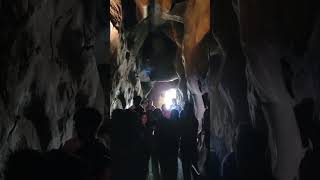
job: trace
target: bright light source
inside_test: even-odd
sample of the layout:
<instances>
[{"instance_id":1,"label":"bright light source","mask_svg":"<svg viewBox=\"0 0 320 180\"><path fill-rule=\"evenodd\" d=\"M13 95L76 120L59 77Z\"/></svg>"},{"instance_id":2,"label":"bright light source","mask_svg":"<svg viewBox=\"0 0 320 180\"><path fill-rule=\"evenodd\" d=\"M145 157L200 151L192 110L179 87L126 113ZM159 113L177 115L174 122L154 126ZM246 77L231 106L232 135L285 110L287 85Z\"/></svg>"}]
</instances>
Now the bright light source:
<instances>
[{"instance_id":1,"label":"bright light source","mask_svg":"<svg viewBox=\"0 0 320 180\"><path fill-rule=\"evenodd\" d=\"M170 107L172 104L172 99L176 98L176 89L170 89L166 91L164 95L164 102L167 109L170 109Z\"/></svg>"}]
</instances>

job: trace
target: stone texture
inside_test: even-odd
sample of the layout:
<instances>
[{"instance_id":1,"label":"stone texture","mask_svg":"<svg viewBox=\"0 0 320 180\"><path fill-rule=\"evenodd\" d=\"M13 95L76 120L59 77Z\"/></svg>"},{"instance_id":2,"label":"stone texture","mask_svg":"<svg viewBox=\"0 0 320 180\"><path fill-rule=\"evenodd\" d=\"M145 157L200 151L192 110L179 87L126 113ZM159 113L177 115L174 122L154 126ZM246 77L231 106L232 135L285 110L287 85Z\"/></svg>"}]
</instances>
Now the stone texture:
<instances>
[{"instance_id":1,"label":"stone texture","mask_svg":"<svg viewBox=\"0 0 320 180\"><path fill-rule=\"evenodd\" d=\"M3 163L8 153L26 147L43 150L58 148L69 138L73 136L73 114L77 108L85 106L96 106L104 114L109 105L104 101L97 103L96 99L106 99L101 85L94 52L96 31L95 4L78 0L63 1L59 0L52 1L36 0L15 1L0 0L0 21L2 25L0 35L0 109L0 169L4 168Z\"/></svg>"}]
</instances>

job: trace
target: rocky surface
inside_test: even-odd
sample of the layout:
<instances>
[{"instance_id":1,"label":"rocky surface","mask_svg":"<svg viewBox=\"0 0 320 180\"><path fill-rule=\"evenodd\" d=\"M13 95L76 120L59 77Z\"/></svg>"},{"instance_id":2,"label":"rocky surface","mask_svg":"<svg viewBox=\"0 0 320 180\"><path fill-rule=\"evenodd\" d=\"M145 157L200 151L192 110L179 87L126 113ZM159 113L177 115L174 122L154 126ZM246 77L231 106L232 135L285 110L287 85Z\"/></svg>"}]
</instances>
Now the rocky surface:
<instances>
[{"instance_id":1,"label":"rocky surface","mask_svg":"<svg viewBox=\"0 0 320 180\"><path fill-rule=\"evenodd\" d=\"M198 0L178 1L164 0L154 1L140 0L130 1L112 0L110 6L111 20L104 20L104 1L60 0L51 1L37 0L0 0L0 60L0 170L8 153L17 149L27 147L44 150L56 148L73 135L73 114L77 108L85 106L95 106L107 117L114 108L129 108L134 95L146 96L150 92L150 97L159 97L160 90L179 86L186 100L188 91L191 99L195 104L197 119L201 122L204 109L203 94L207 92L210 100L210 115L212 140L211 147L218 154L220 161L231 152L236 152L239 159L242 172L255 168L255 161L251 161L254 157L267 164L276 178L283 180L292 180L297 176L300 163L306 149L320 146L317 134L320 122L319 96L320 84L320 70L319 51L320 33L319 12L313 2L265 0L258 1L230 0L220 1ZM246 154L249 146L256 154ZM158 85L179 78L180 84L176 81L162 85ZM303 113L307 111L306 118L301 118ZM110 37L104 33L110 29ZM111 49L105 52L105 46ZM157 90L149 91L154 86Z\"/></svg>"},{"instance_id":2,"label":"rocky surface","mask_svg":"<svg viewBox=\"0 0 320 180\"><path fill-rule=\"evenodd\" d=\"M211 131L213 139L212 146L222 160L230 152L236 152L240 165L240 172L246 173L255 169L255 156L257 161L271 167L263 167L267 171L272 171L272 175L281 180L293 180L298 174L298 169L306 147L301 138L306 136L306 131L301 119L297 117L297 110L307 102L312 105L311 117L305 124L318 124L319 118L319 54L319 15L314 2L282 1L271 0L261 1L206 1L189 0L185 2L181 18L174 16L167 7L174 7L173 1L167 0L160 0L150 16L152 27L149 31L159 31L166 20L171 19L179 20L185 24L182 31L175 26L171 34L183 32L183 41L173 38L169 39L176 41L180 57L183 64L183 73L179 74L178 78L183 78L187 81L188 89L195 104L197 118L201 122L204 109L202 95L208 92L210 101ZM138 13L131 11L133 19L124 18L123 22L140 26L144 17L148 17L144 11L151 1L135 1L134 8ZM131 41L122 41L124 48L120 48L121 63L125 61L125 54L131 57L134 51L129 49L126 43ZM139 62L136 58L137 66L129 57L129 62L135 66L122 68L124 72L130 72L132 68L136 71L142 66L146 65L148 61ZM129 95L123 89L124 105L128 102L127 98L132 97L133 92ZM139 78L145 82L149 79L144 71ZM133 32L133 36L140 37L133 29L126 32ZM168 74L159 66L155 66L159 71ZM317 140L313 139L312 144L318 144ZM131 83L130 88L139 87ZM250 150L257 154L247 154ZM124 83L123 87L128 86L128 83ZM146 53L155 53L150 50ZM130 14L126 8L125 12ZM147 46L146 42L142 47ZM167 14L172 15L167 18ZM166 33L170 38L170 33Z\"/></svg>"},{"instance_id":3,"label":"rocky surface","mask_svg":"<svg viewBox=\"0 0 320 180\"><path fill-rule=\"evenodd\" d=\"M141 87L140 81L138 77L138 71L137 56L139 48L139 36L141 36L140 31L145 31L141 33L148 33L145 30L146 24L140 28L136 27L135 28L135 24L125 23L124 21L131 18L135 20L135 6L126 6L128 11L127 14L131 13L131 17L129 14L124 19L122 1L115 0L111 2L110 10L111 14L111 22L113 29L111 32L111 49L113 53L112 56L112 76L111 87L112 87L110 96L111 106L111 111L117 108L129 108L132 104L132 99L134 95L138 95L142 96L143 93ZM141 41L144 42L143 38Z\"/></svg>"},{"instance_id":4,"label":"rocky surface","mask_svg":"<svg viewBox=\"0 0 320 180\"><path fill-rule=\"evenodd\" d=\"M213 9L212 14L213 20L212 33L222 49L227 64L232 66L225 66L224 70L227 74L226 79L222 78L220 82L232 88L230 94L234 103L235 118L240 122L248 124L254 129L266 121L268 132L269 150L272 161L272 173L278 179L294 179L298 176L300 162L304 155L301 138L304 133L298 125L294 110L295 104L308 97L317 104L319 93L312 93L318 90L318 80L317 76L319 64L318 56L312 53L315 49L315 42L318 42L319 15L315 11L313 2L289 2L267 1L253 2L239 1L239 4L229 1L215 1L212 5ZM314 122L319 119L317 109L313 117ZM239 128L240 135L247 130ZM251 116L246 115L248 108ZM248 100L242 99L247 94ZM249 163L242 159L241 163ZM242 147L236 149L241 152ZM247 88L249 93L244 93ZM300 13L296 13L299 8ZM251 164L251 169L255 167ZM245 75L246 69L248 73Z\"/></svg>"},{"instance_id":5,"label":"rocky surface","mask_svg":"<svg viewBox=\"0 0 320 180\"><path fill-rule=\"evenodd\" d=\"M0 169L4 168L3 163L6 158L7 154L18 149L27 147L42 150L47 150L60 147L65 141L73 135L73 115L76 109L85 106L95 106L105 115L109 110L103 85L100 80L99 72L97 67L95 46L96 38L101 30L97 30L96 26L101 29L103 22L99 16L105 12L97 13L96 4L93 2L77 0L63 1L59 0L51 1L36 0L16 1L0 0L0 21L2 25L1 29L0 38L0 113Z\"/></svg>"},{"instance_id":6,"label":"rocky surface","mask_svg":"<svg viewBox=\"0 0 320 180\"><path fill-rule=\"evenodd\" d=\"M111 31L112 66L113 82L112 80L111 109L120 108L125 108L130 106L133 95L147 96L155 82L159 82L172 81L176 79L180 79L180 86L185 97L187 96L186 81L184 77L184 71L181 58L181 42L183 38L183 25L182 21L185 7L184 3L177 5L170 0L160 1L136 0L131 2L116 0L112 0L110 5L111 23L113 27L113 31Z\"/></svg>"}]
</instances>

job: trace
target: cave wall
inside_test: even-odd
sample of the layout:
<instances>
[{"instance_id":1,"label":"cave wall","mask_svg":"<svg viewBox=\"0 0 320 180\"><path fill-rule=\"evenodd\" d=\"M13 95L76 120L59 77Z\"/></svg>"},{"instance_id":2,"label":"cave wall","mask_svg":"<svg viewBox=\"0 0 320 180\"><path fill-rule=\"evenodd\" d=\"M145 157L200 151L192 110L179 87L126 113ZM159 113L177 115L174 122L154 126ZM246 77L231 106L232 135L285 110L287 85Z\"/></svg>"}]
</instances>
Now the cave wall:
<instances>
[{"instance_id":1,"label":"cave wall","mask_svg":"<svg viewBox=\"0 0 320 180\"><path fill-rule=\"evenodd\" d=\"M150 88L153 83L161 81L171 81L177 79L184 74L181 59L181 44L183 33L183 22L182 18L184 6L179 5L175 5L173 1L169 0L152 1L144 0L126 1L112 0L110 8L111 16L111 22L115 30L111 35L111 39L115 39L111 43L112 50L114 54L112 57L112 71L113 77L111 99L111 111L116 108L127 108L131 103L132 97L135 95L146 96L149 92ZM180 83L181 87L185 87L183 92L186 92L185 78L184 81Z\"/></svg>"},{"instance_id":2,"label":"cave wall","mask_svg":"<svg viewBox=\"0 0 320 180\"><path fill-rule=\"evenodd\" d=\"M307 121L298 123L298 117L295 111L295 106L307 98L317 104L319 94L317 89L319 60L315 52L319 31L319 15L315 9L312 1L304 2L290 1L240 1L236 2L232 1L213 1L212 6L212 34L217 41L223 53L226 63L223 68L224 74L220 80L221 84L225 84L230 89L232 100L238 104L234 103L234 110L238 112L235 117L255 131L263 125L264 134L268 134L268 153L271 159L272 174L278 179L295 179L298 175L300 162L303 158L305 150L302 146L301 137L306 134L301 125L311 123ZM240 147L242 134L247 132L248 128L239 126L239 132L240 136L234 139L237 145L236 152L240 158L239 166L243 175L255 168L249 157L253 156L242 154L246 148ZM315 112L311 112L313 121L318 121L318 108ZM249 159L241 159L243 155ZM239 90L233 92L233 88ZM257 145L251 148L259 148ZM249 109L250 115L246 114ZM248 165L252 167L246 169ZM246 101L243 97L247 97Z\"/></svg>"},{"instance_id":3,"label":"cave wall","mask_svg":"<svg viewBox=\"0 0 320 180\"><path fill-rule=\"evenodd\" d=\"M132 103L132 98L136 95L142 96L142 90L140 81L138 77L138 69L139 67L137 63L137 49L139 49L137 44L135 44L139 35L135 30L139 31L140 29L135 27L136 17L135 10L135 6L133 1L124 1L112 0L110 8L112 24L115 27L112 32L111 36L111 45L113 54L112 57L112 71L111 92L110 96L111 108L111 112L115 109L119 108L123 109L128 108Z\"/></svg>"},{"instance_id":4,"label":"cave wall","mask_svg":"<svg viewBox=\"0 0 320 180\"><path fill-rule=\"evenodd\" d=\"M103 17L104 12L97 13L96 5L104 2L73 0L67 1L57 0L53 1L33 0L16 1L6 0L0 0L0 20L2 25L0 35L0 153L0 169L4 168L3 163L9 153L18 149L27 147L42 150L47 150L60 147L66 140L73 136L73 115L76 109L85 106L97 107L103 115L108 114L110 102L106 100L105 84L106 80L98 70L96 60L97 53L95 49L96 43L96 37L107 37L102 35L104 22ZM103 72L109 68L102 68ZM100 59L107 56L99 56ZM99 65L104 63L100 60Z\"/></svg>"},{"instance_id":5,"label":"cave wall","mask_svg":"<svg viewBox=\"0 0 320 180\"><path fill-rule=\"evenodd\" d=\"M142 88L141 85L140 80L137 76L138 68L137 66L136 55L131 52L127 47L125 34L121 35L122 42L119 49L118 49L116 61L113 65L112 82L112 87L110 96L111 100L111 113L115 109L120 108L122 109L129 108L130 105L132 105L132 100L135 95L143 96Z\"/></svg>"},{"instance_id":6,"label":"cave wall","mask_svg":"<svg viewBox=\"0 0 320 180\"><path fill-rule=\"evenodd\" d=\"M202 95L208 92L210 101L211 133L213 138L212 147L218 153L221 161L229 152L236 152L238 157L242 156L247 158L240 159L244 174L255 168L254 156L259 162L266 163L275 178L292 180L297 176L299 165L307 146L302 146L301 137L306 136L306 130L303 124L319 124L319 57L318 53L320 38L319 14L316 10L314 2L283 1L279 2L275 0L257 1L209 1L189 0L184 4L182 21L184 25L183 31L172 25L173 31L169 33L182 35L181 41L176 38L169 38L175 42L182 58L175 58L181 61L183 71L178 78L183 77L187 82L189 91L195 104L197 118L201 122L204 109ZM112 24L115 26L121 22L118 47L114 65L115 72L114 77L112 99L113 107L127 107L134 94L144 94L138 75L141 70L141 63L137 55L140 48L149 44L141 44L146 38L142 34L146 32L158 30L166 20L160 19L173 12L165 11L157 20L153 19L155 14L149 19L145 19L144 9L150 1L140 1L136 0L132 7L127 5L122 13L124 19ZM298 110L305 102L313 102L313 110L308 122L296 117ZM150 22L153 28L149 29L144 24ZM256 154L248 154L249 150L257 152ZM318 141L313 139L312 143L317 145Z\"/></svg>"}]
</instances>

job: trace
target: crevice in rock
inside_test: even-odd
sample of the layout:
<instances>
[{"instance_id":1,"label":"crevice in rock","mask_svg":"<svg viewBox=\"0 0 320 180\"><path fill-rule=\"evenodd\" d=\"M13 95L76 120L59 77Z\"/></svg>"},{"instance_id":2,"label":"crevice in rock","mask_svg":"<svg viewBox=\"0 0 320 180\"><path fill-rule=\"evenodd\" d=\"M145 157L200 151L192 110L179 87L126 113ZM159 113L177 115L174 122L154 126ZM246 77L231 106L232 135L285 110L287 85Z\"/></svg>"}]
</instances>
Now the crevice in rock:
<instances>
[{"instance_id":1,"label":"crevice in rock","mask_svg":"<svg viewBox=\"0 0 320 180\"><path fill-rule=\"evenodd\" d=\"M282 77L285 83L285 85L289 93L292 98L296 98L295 97L292 87L292 77L294 76L294 72L293 72L291 67L289 63L287 61L287 57L286 59L285 57L280 60L281 64L282 72Z\"/></svg>"},{"instance_id":2,"label":"crevice in rock","mask_svg":"<svg viewBox=\"0 0 320 180\"><path fill-rule=\"evenodd\" d=\"M13 126L10 130L7 137L7 141L9 141L9 140L12 136L14 132L16 129L18 122L20 119L20 117L16 117L15 122L14 120L14 125Z\"/></svg>"},{"instance_id":3,"label":"crevice in rock","mask_svg":"<svg viewBox=\"0 0 320 180\"><path fill-rule=\"evenodd\" d=\"M31 86L30 90L31 94L31 98L28 104L24 107L23 111L23 115L31 122L36 130L38 136L40 140L41 149L46 150L52 138L51 132L47 129L51 129L50 120L46 113L45 106L46 101L45 103L46 96L38 94L39 92L37 89L37 84L36 86L37 81L34 81Z\"/></svg>"}]
</instances>

